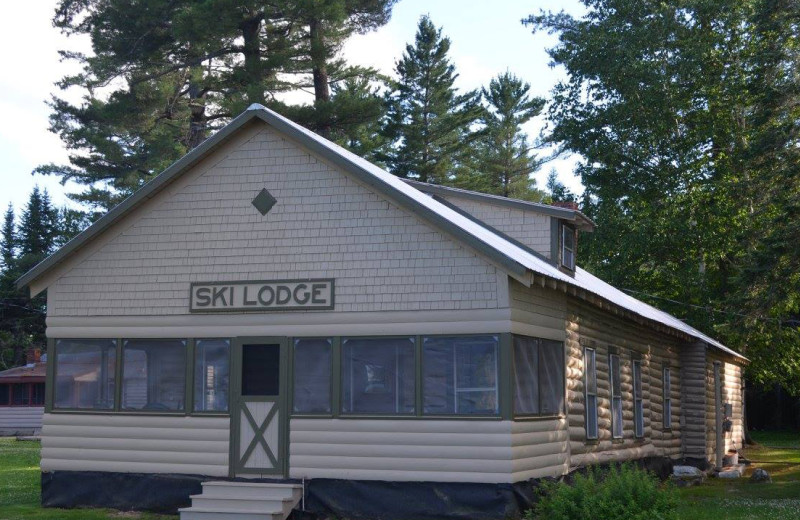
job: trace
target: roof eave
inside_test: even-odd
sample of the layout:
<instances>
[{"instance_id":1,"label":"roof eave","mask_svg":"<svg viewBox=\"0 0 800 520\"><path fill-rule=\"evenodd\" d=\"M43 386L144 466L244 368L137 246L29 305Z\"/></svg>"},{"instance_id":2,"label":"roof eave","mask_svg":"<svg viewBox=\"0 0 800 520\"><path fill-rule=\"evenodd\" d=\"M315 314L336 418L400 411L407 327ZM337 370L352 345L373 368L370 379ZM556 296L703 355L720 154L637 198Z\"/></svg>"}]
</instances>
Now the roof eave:
<instances>
[{"instance_id":1,"label":"roof eave","mask_svg":"<svg viewBox=\"0 0 800 520\"><path fill-rule=\"evenodd\" d=\"M228 124L166 169L63 246L16 280L16 287L20 289L30 285L34 282L76 253L81 246L102 233L133 210L141 201L151 198L183 172L196 164L229 138L241 127L257 118L296 141L305 147L353 175L362 182L385 194L399 205L454 236L489 259L500 268L525 285L529 285L532 273L527 267L471 235L442 216L430 211L414 199L382 183L367 171L313 139L309 139L303 132L281 118L275 116L259 105L253 105Z\"/></svg>"},{"instance_id":2,"label":"roof eave","mask_svg":"<svg viewBox=\"0 0 800 520\"><path fill-rule=\"evenodd\" d=\"M28 286L71 256L83 245L106 230L118 220L128 214L143 200L153 197L164 187L182 172L191 167L211 153L216 147L226 141L237 130L256 117L256 111L248 110L238 116L227 125L178 160L83 231L74 237L58 250L50 255L16 280L15 284L18 290Z\"/></svg>"},{"instance_id":3,"label":"roof eave","mask_svg":"<svg viewBox=\"0 0 800 520\"><path fill-rule=\"evenodd\" d=\"M579 230L591 232L595 230L597 226L588 216L577 210L505 197L452 187L425 183L411 179L403 179L403 181L423 192L443 196L459 197L482 201L491 204L540 213L575 223Z\"/></svg>"}]
</instances>

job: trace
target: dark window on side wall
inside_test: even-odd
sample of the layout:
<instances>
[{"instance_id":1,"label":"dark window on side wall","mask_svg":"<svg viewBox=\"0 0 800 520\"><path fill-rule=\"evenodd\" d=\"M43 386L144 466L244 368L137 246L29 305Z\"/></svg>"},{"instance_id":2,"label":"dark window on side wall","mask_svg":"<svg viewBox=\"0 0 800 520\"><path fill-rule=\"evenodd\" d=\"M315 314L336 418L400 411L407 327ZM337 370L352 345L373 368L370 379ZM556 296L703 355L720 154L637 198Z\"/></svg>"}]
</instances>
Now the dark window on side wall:
<instances>
[{"instance_id":1,"label":"dark window on side wall","mask_svg":"<svg viewBox=\"0 0 800 520\"><path fill-rule=\"evenodd\" d=\"M641 360L633 360L632 364L634 397L634 431L635 437L640 438L644 437L644 414L643 401Z\"/></svg>"},{"instance_id":2,"label":"dark window on side wall","mask_svg":"<svg viewBox=\"0 0 800 520\"><path fill-rule=\"evenodd\" d=\"M186 340L173 340L138 339L136 340L126 340L123 345L123 367L122 408L126 410L138 410L155 412L162 411L183 411L185 407L186 375Z\"/></svg>"},{"instance_id":3,"label":"dark window on side wall","mask_svg":"<svg viewBox=\"0 0 800 520\"><path fill-rule=\"evenodd\" d=\"M431 336L423 338L423 412L429 415L496 415L499 411L498 386L498 358L499 336Z\"/></svg>"},{"instance_id":4,"label":"dark window on side wall","mask_svg":"<svg viewBox=\"0 0 800 520\"><path fill-rule=\"evenodd\" d=\"M230 370L229 362L230 358L230 341L226 339L200 339L195 342L194 378L194 412L228 412Z\"/></svg>"},{"instance_id":5,"label":"dark window on side wall","mask_svg":"<svg viewBox=\"0 0 800 520\"><path fill-rule=\"evenodd\" d=\"M0 406L6 406L10 404L10 384L0 384Z\"/></svg>"},{"instance_id":6,"label":"dark window on side wall","mask_svg":"<svg viewBox=\"0 0 800 520\"><path fill-rule=\"evenodd\" d=\"M342 338L341 395L341 407L343 413L356 414L413 414L415 410L415 342L413 337L403 338L383 337L379 338Z\"/></svg>"},{"instance_id":7,"label":"dark window on side wall","mask_svg":"<svg viewBox=\"0 0 800 520\"><path fill-rule=\"evenodd\" d=\"M57 340L55 347L55 368L54 409L95 409L108 410L114 408L116 352L116 340L106 339L81 340L77 339Z\"/></svg>"},{"instance_id":8,"label":"dark window on side wall","mask_svg":"<svg viewBox=\"0 0 800 520\"><path fill-rule=\"evenodd\" d=\"M514 373L514 413L518 415L553 415L562 413L564 408L564 368L563 343L559 342L515 335L513 339Z\"/></svg>"},{"instance_id":9,"label":"dark window on side wall","mask_svg":"<svg viewBox=\"0 0 800 520\"><path fill-rule=\"evenodd\" d=\"M13 384L12 387L12 405L17 406L25 406L29 405L30 395L30 388L28 384Z\"/></svg>"},{"instance_id":10,"label":"dark window on side wall","mask_svg":"<svg viewBox=\"0 0 800 520\"><path fill-rule=\"evenodd\" d=\"M663 379L662 383L663 391L663 411L662 409L663 425L664 429L670 429L671 427L671 386L671 369L668 367L663 367Z\"/></svg>"},{"instance_id":11,"label":"dark window on side wall","mask_svg":"<svg viewBox=\"0 0 800 520\"><path fill-rule=\"evenodd\" d=\"M576 234L575 229L568 225L562 224L561 229L561 265L573 271L575 270L576 244Z\"/></svg>"},{"instance_id":12,"label":"dark window on side wall","mask_svg":"<svg viewBox=\"0 0 800 520\"><path fill-rule=\"evenodd\" d=\"M609 354L610 381L611 399L612 425L612 438L623 438L623 408L621 392L621 380L620 359L617 354Z\"/></svg>"},{"instance_id":13,"label":"dark window on side wall","mask_svg":"<svg viewBox=\"0 0 800 520\"><path fill-rule=\"evenodd\" d=\"M31 385L31 405L38 406L44 405L45 399L45 383L35 383Z\"/></svg>"},{"instance_id":14,"label":"dark window on side wall","mask_svg":"<svg viewBox=\"0 0 800 520\"><path fill-rule=\"evenodd\" d=\"M597 381L596 358L596 350L587 348L584 352L585 381L585 391L586 437L593 440L598 438L598 420L597 397Z\"/></svg>"},{"instance_id":15,"label":"dark window on side wall","mask_svg":"<svg viewBox=\"0 0 800 520\"><path fill-rule=\"evenodd\" d=\"M331 414L331 388L332 358L331 349L333 341L329 338L299 338L294 341L293 361L294 373L293 396L293 412L305 414Z\"/></svg>"}]
</instances>

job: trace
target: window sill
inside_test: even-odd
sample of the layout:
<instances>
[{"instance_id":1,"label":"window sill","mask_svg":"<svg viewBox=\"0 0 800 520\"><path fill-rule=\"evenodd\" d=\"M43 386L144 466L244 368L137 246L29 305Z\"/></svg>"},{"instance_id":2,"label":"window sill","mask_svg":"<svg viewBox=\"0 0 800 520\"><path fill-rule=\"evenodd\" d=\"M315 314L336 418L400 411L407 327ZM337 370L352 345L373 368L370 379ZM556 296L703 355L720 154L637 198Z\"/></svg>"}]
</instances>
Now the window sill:
<instances>
[{"instance_id":1,"label":"window sill","mask_svg":"<svg viewBox=\"0 0 800 520\"><path fill-rule=\"evenodd\" d=\"M500 416L453 415L406 415L366 414L341 414L341 415L329 418L352 420L444 420L463 420L486 421L500 421L504 419ZM321 416L303 416L306 418L325 418Z\"/></svg>"},{"instance_id":2,"label":"window sill","mask_svg":"<svg viewBox=\"0 0 800 520\"><path fill-rule=\"evenodd\" d=\"M138 416L186 417L230 417L229 412L194 412L190 413L182 412L167 412L124 410L119 411L94 409L66 409L62 408L58 409L45 410L45 413L52 414L94 415Z\"/></svg>"},{"instance_id":3,"label":"window sill","mask_svg":"<svg viewBox=\"0 0 800 520\"><path fill-rule=\"evenodd\" d=\"M513 416L512 420L517 422L536 421L543 421L548 420L561 419L565 418L565 414L553 414L551 415L523 415Z\"/></svg>"}]
</instances>

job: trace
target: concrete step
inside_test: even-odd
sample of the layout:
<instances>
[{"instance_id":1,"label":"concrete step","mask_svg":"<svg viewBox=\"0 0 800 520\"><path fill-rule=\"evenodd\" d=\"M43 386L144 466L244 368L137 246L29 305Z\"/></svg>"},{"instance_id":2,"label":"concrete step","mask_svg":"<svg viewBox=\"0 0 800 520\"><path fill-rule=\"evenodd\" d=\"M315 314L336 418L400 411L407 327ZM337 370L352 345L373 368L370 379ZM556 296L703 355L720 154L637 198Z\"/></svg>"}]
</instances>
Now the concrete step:
<instances>
[{"instance_id":1,"label":"concrete step","mask_svg":"<svg viewBox=\"0 0 800 520\"><path fill-rule=\"evenodd\" d=\"M208 508L218 508L226 510L250 510L260 512L281 513L287 515L291 512L296 502L293 498L285 498L281 500L267 499L232 498L228 497L224 498L210 497L204 494L191 496L192 502L192 507L207 509Z\"/></svg>"},{"instance_id":2,"label":"concrete step","mask_svg":"<svg viewBox=\"0 0 800 520\"><path fill-rule=\"evenodd\" d=\"M299 501L302 496L302 486L295 484L267 483L234 482L226 481L210 481L202 483L202 496L210 498L233 499L276 500L290 499Z\"/></svg>"},{"instance_id":3,"label":"concrete step","mask_svg":"<svg viewBox=\"0 0 800 520\"><path fill-rule=\"evenodd\" d=\"M235 511L219 508L199 508L192 506L192 507L180 509L180 520L285 520L285 516L282 512L274 513L259 512L239 511Z\"/></svg>"}]
</instances>

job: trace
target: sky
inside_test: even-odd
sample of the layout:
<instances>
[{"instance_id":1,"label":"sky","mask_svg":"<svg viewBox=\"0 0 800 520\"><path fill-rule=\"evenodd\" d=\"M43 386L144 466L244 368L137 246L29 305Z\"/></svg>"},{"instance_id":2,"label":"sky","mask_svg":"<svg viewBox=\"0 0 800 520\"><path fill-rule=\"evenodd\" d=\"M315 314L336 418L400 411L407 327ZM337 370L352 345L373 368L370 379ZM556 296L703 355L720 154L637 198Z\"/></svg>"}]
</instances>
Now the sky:
<instances>
[{"instance_id":1,"label":"sky","mask_svg":"<svg viewBox=\"0 0 800 520\"><path fill-rule=\"evenodd\" d=\"M67 164L69 154L57 136L48 131L50 110L46 103L54 93L75 102L82 96L78 88L64 94L54 85L62 76L79 71L76 64L59 60L58 50L90 51L89 39L62 35L51 23L56 0L7 2L0 20L0 47L3 51L0 73L0 211L11 202L19 214L34 184L46 188L57 206L69 204L68 193L81 191L81 187L73 183L61 184L57 177L30 174L36 166L50 163ZM547 98L552 87L565 76L563 69L550 67L546 49L555 43L555 37L541 33L534 34L520 23L521 19L542 9L553 8L552 0L506 0L490 2L482 0L399 0L394 9L391 22L376 31L353 37L343 48L344 57L353 63L374 67L387 74L391 74L407 43L412 42L420 16L427 14L451 41L450 56L459 75L456 86L461 89L475 89L488 84L492 77L508 70L531 84L531 94ZM573 157L551 161L535 174L539 187L544 187L549 170L555 168L561 181L574 191L581 192L580 181L571 173L577 160ZM556 7L578 15L582 8L577 0L563 0ZM523 128L533 138L538 136L545 121L540 117Z\"/></svg>"}]
</instances>

